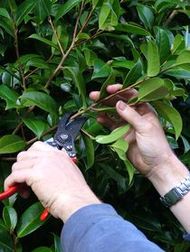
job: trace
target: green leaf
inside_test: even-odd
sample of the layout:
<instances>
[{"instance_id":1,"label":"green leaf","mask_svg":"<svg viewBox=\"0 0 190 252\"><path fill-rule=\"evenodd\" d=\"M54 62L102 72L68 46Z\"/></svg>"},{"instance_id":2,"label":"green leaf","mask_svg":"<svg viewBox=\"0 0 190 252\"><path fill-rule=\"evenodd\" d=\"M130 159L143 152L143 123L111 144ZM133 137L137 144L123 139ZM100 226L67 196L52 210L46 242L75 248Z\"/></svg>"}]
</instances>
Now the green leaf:
<instances>
[{"instance_id":1,"label":"green leaf","mask_svg":"<svg viewBox=\"0 0 190 252\"><path fill-rule=\"evenodd\" d=\"M6 110L13 108L14 108L18 107L17 102L17 100L19 96L16 92L8 87L9 86L4 85L0 85L0 97L6 101Z\"/></svg>"},{"instance_id":2,"label":"green leaf","mask_svg":"<svg viewBox=\"0 0 190 252\"><path fill-rule=\"evenodd\" d=\"M153 78L146 80L140 84L140 86L138 94L138 101L151 101L158 100L164 98L167 94L168 96L169 92L164 80L160 78L154 77L156 78Z\"/></svg>"},{"instance_id":3,"label":"green leaf","mask_svg":"<svg viewBox=\"0 0 190 252\"><path fill-rule=\"evenodd\" d=\"M19 6L17 9L16 21L16 25L19 26L30 12L32 11L36 4L36 1L27 0L25 1L20 5Z\"/></svg>"},{"instance_id":4,"label":"green leaf","mask_svg":"<svg viewBox=\"0 0 190 252\"><path fill-rule=\"evenodd\" d=\"M107 86L115 83L116 76L116 72L112 69L111 68L111 72L110 74L103 84L102 85L100 91L100 99L101 99L107 96L107 92L106 90Z\"/></svg>"},{"instance_id":5,"label":"green leaf","mask_svg":"<svg viewBox=\"0 0 190 252\"><path fill-rule=\"evenodd\" d=\"M35 39L39 41L52 47L56 49L58 49L58 46L56 44L49 40L40 36L37 34L33 34L31 35L27 38Z\"/></svg>"},{"instance_id":6,"label":"green leaf","mask_svg":"<svg viewBox=\"0 0 190 252\"><path fill-rule=\"evenodd\" d=\"M53 252L53 250L47 247L39 247L37 248L31 251L34 252ZM57 251L56 250L56 252L57 252Z\"/></svg>"},{"instance_id":7,"label":"green leaf","mask_svg":"<svg viewBox=\"0 0 190 252\"><path fill-rule=\"evenodd\" d=\"M184 51L178 56L176 60L176 64L175 65L190 64L190 51L186 51L188 50Z\"/></svg>"},{"instance_id":8,"label":"green leaf","mask_svg":"<svg viewBox=\"0 0 190 252\"><path fill-rule=\"evenodd\" d=\"M180 68L173 68L169 70L164 72L166 75L174 77L178 79L185 79L189 80L190 78L190 71Z\"/></svg>"},{"instance_id":9,"label":"green leaf","mask_svg":"<svg viewBox=\"0 0 190 252\"><path fill-rule=\"evenodd\" d=\"M115 30L118 31L131 33L139 35L149 36L150 34L149 32L142 27L135 23L126 23L124 24L118 24L118 26L116 26Z\"/></svg>"},{"instance_id":10,"label":"green leaf","mask_svg":"<svg viewBox=\"0 0 190 252\"><path fill-rule=\"evenodd\" d=\"M3 219L7 227L8 227L10 231L13 231L15 229L17 222L17 213L14 208L13 208L9 206L5 206L7 207L4 207L3 212Z\"/></svg>"},{"instance_id":11,"label":"green leaf","mask_svg":"<svg viewBox=\"0 0 190 252\"><path fill-rule=\"evenodd\" d=\"M18 59L17 63L19 67L19 65L23 65L23 68L24 66L26 70L24 71L28 71L28 68L33 67L44 69L49 69L49 67L45 60L39 55L35 54L25 54L27 55L23 55Z\"/></svg>"},{"instance_id":12,"label":"green leaf","mask_svg":"<svg viewBox=\"0 0 190 252\"><path fill-rule=\"evenodd\" d=\"M136 82L142 75L142 64L140 58L131 70L130 70L125 78L124 82L123 83L123 88L124 88Z\"/></svg>"},{"instance_id":13,"label":"green leaf","mask_svg":"<svg viewBox=\"0 0 190 252\"><path fill-rule=\"evenodd\" d=\"M78 90L82 103L83 107L86 107L86 93L85 82L82 74L78 67L64 67L64 70L68 71L71 76L72 79L75 84L75 85Z\"/></svg>"},{"instance_id":14,"label":"green leaf","mask_svg":"<svg viewBox=\"0 0 190 252\"><path fill-rule=\"evenodd\" d=\"M44 93L37 91L28 91L24 92L22 96L20 96L20 98L22 105L27 107L28 106L32 106L34 105L40 108L45 111L49 112L51 114L56 114L57 112L57 106L55 102L52 97Z\"/></svg>"},{"instance_id":15,"label":"green leaf","mask_svg":"<svg viewBox=\"0 0 190 252\"><path fill-rule=\"evenodd\" d=\"M129 180L129 185L130 185L133 179L134 175L136 171L136 170L132 163L126 158L124 161L128 174Z\"/></svg>"},{"instance_id":16,"label":"green leaf","mask_svg":"<svg viewBox=\"0 0 190 252\"><path fill-rule=\"evenodd\" d=\"M14 250L14 248L12 238L10 234L6 231L5 230L0 228L0 248L2 252L13 252Z\"/></svg>"},{"instance_id":17,"label":"green leaf","mask_svg":"<svg viewBox=\"0 0 190 252\"><path fill-rule=\"evenodd\" d=\"M94 152L95 152L93 143L92 139L91 139L87 136L84 134L83 135L83 139L85 147L86 156L87 164L87 169L91 168L94 164Z\"/></svg>"},{"instance_id":18,"label":"green leaf","mask_svg":"<svg viewBox=\"0 0 190 252\"><path fill-rule=\"evenodd\" d=\"M26 210L22 215L18 222L17 229L17 234L18 238L20 238L24 237L33 232L45 223L40 220L40 216L43 210L42 204L38 202L36 203L35 203Z\"/></svg>"},{"instance_id":19,"label":"green leaf","mask_svg":"<svg viewBox=\"0 0 190 252\"><path fill-rule=\"evenodd\" d=\"M54 251L57 252L62 252L61 244L60 237L55 234L53 234L54 238Z\"/></svg>"},{"instance_id":20,"label":"green leaf","mask_svg":"<svg viewBox=\"0 0 190 252\"><path fill-rule=\"evenodd\" d=\"M0 16L3 17L4 17L11 20L11 18L8 12L5 8L0 8Z\"/></svg>"},{"instance_id":21,"label":"green leaf","mask_svg":"<svg viewBox=\"0 0 190 252\"><path fill-rule=\"evenodd\" d=\"M151 9L152 8L150 8L147 6L146 5L138 4L137 7L138 14L140 19L143 23L147 29L151 29L154 21L154 15Z\"/></svg>"},{"instance_id":22,"label":"green leaf","mask_svg":"<svg viewBox=\"0 0 190 252\"><path fill-rule=\"evenodd\" d=\"M147 60L148 62L147 71L147 75L151 77L155 76L159 73L160 69L160 59L157 45L156 45L155 41L150 40L147 44L148 44L148 53L147 58L148 56Z\"/></svg>"},{"instance_id":23,"label":"green leaf","mask_svg":"<svg viewBox=\"0 0 190 252\"><path fill-rule=\"evenodd\" d=\"M126 153L128 149L128 145L127 141L122 138L119 138L116 142L111 145L111 147L118 155L121 160L126 160Z\"/></svg>"},{"instance_id":24,"label":"green leaf","mask_svg":"<svg viewBox=\"0 0 190 252\"><path fill-rule=\"evenodd\" d=\"M97 140L95 141L101 144L106 144L111 143L115 141L125 135L128 131L130 127L129 125L127 125L119 127L114 130L108 135L101 135L97 136L95 140Z\"/></svg>"},{"instance_id":25,"label":"green leaf","mask_svg":"<svg viewBox=\"0 0 190 252\"><path fill-rule=\"evenodd\" d=\"M112 168L112 167L104 165L105 164L101 164L101 166L105 173L109 175L108 176L114 180L118 185L120 187L124 190L122 191L126 191L126 178L122 176L119 172Z\"/></svg>"},{"instance_id":26,"label":"green leaf","mask_svg":"<svg viewBox=\"0 0 190 252\"><path fill-rule=\"evenodd\" d=\"M109 1L105 1L102 6L100 11L99 18L99 29L103 29L104 31L105 25L106 19L107 19L111 11L111 7Z\"/></svg>"},{"instance_id":27,"label":"green leaf","mask_svg":"<svg viewBox=\"0 0 190 252\"><path fill-rule=\"evenodd\" d=\"M56 21L60 20L59 19L65 15L76 6L80 4L82 1L83 0L68 0L67 2L60 6L60 7L56 15Z\"/></svg>"},{"instance_id":28,"label":"green leaf","mask_svg":"<svg viewBox=\"0 0 190 252\"><path fill-rule=\"evenodd\" d=\"M17 152L24 149L24 148L26 144L24 140L18 136L14 135L6 135L0 138L0 154L5 154Z\"/></svg>"},{"instance_id":29,"label":"green leaf","mask_svg":"<svg viewBox=\"0 0 190 252\"><path fill-rule=\"evenodd\" d=\"M154 105L159 114L166 120L172 124L175 131L176 140L180 135L182 130L182 119L179 113L171 104L158 101L153 103L155 104Z\"/></svg>"},{"instance_id":30,"label":"green leaf","mask_svg":"<svg viewBox=\"0 0 190 252\"><path fill-rule=\"evenodd\" d=\"M156 41L158 46L160 57L161 64L162 62L163 64L165 60L166 60L170 53L170 42L169 37L167 31L159 27L156 27Z\"/></svg>"},{"instance_id":31,"label":"green leaf","mask_svg":"<svg viewBox=\"0 0 190 252\"><path fill-rule=\"evenodd\" d=\"M174 39L172 47L172 54L176 54L180 52L185 49L185 42L184 38L181 34L177 34Z\"/></svg>"},{"instance_id":32,"label":"green leaf","mask_svg":"<svg viewBox=\"0 0 190 252\"><path fill-rule=\"evenodd\" d=\"M100 59L96 59L94 62L94 71L91 79L93 80L97 78L101 78L108 77L110 75L111 71L111 67L109 63L110 62L105 63L101 60Z\"/></svg>"},{"instance_id":33,"label":"green leaf","mask_svg":"<svg viewBox=\"0 0 190 252\"><path fill-rule=\"evenodd\" d=\"M34 10L35 18L35 19L38 24L42 24L45 19L49 16L50 16L50 15L52 4L51 0L40 0L36 1L36 6Z\"/></svg>"},{"instance_id":34,"label":"green leaf","mask_svg":"<svg viewBox=\"0 0 190 252\"><path fill-rule=\"evenodd\" d=\"M38 138L39 140L43 133L44 132L48 129L48 125L47 122L46 122L42 120L30 117L28 118L24 118L22 119L24 123Z\"/></svg>"}]
</instances>

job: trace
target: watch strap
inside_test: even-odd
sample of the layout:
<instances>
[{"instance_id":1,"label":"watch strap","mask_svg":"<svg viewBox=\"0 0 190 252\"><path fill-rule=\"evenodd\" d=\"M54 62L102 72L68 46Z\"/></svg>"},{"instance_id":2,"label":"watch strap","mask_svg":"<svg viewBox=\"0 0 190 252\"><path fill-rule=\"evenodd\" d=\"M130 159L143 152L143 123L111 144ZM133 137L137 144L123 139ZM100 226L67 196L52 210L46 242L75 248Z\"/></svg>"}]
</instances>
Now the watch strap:
<instances>
[{"instance_id":1,"label":"watch strap","mask_svg":"<svg viewBox=\"0 0 190 252\"><path fill-rule=\"evenodd\" d=\"M190 190L190 174L189 176L185 178L185 179L181 181L180 185L177 186L173 188L167 193L162 197L160 197L161 202L162 202L165 207L170 207L174 205L186 195Z\"/></svg>"}]
</instances>

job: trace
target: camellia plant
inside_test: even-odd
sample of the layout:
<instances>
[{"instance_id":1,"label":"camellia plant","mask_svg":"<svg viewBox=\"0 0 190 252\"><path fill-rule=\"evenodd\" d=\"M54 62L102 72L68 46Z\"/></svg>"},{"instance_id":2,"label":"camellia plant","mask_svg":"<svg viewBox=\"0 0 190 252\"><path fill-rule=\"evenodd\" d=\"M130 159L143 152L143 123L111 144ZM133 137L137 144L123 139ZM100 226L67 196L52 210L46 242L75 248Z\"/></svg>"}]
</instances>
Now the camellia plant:
<instances>
[{"instance_id":1,"label":"camellia plant","mask_svg":"<svg viewBox=\"0 0 190 252\"><path fill-rule=\"evenodd\" d=\"M146 179L139 174L127 158L128 143L121 138L129 129L130 125L124 125L112 131L101 126L96 120L98 112L106 113L112 118L117 118L115 107L106 106L106 101L116 95L108 95L106 91L107 84L119 83L123 85L120 94L134 87L139 93L127 102L130 106L149 101L157 112L171 146L186 165L190 165L190 135L189 131L190 115L189 85L190 81L190 39L189 26L190 8L188 0L138 0L69 0L63 1L59 0L5 0L0 2L0 112L0 188L3 192L3 182L10 172L18 152L25 150L33 143L38 140L44 141L53 136L60 117L69 111L73 112L74 117L84 114L88 119L82 130L80 135L76 142L79 166L90 186L103 201L112 204L123 217L131 221L139 228L152 240L161 246L165 251L185 252L190 250L190 245L182 240L183 229L167 209L163 207L159 201L159 196ZM50 218L45 222L41 222L39 218L43 208L33 194L26 201L18 196L13 196L0 204L0 251L7 252L30 252L61 252L59 237L62 226L61 221ZM94 104L88 97L88 93L93 90L100 90L100 99Z\"/></svg>"}]
</instances>

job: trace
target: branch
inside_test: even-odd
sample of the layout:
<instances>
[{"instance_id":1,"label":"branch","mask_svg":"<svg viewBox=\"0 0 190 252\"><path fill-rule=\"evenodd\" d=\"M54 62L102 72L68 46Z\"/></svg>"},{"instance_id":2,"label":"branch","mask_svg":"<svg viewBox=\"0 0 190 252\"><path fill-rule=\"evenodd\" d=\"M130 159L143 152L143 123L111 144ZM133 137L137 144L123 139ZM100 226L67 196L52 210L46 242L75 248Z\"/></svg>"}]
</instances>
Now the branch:
<instances>
[{"instance_id":1,"label":"branch","mask_svg":"<svg viewBox=\"0 0 190 252\"><path fill-rule=\"evenodd\" d=\"M78 26L79 22L82 12L84 5L84 1L83 1L80 8L79 15L78 15L74 29L72 40L72 41L69 48L63 56L59 64L54 71L48 80L44 87L44 88L48 88L51 82L60 70L63 64L68 56L75 46L75 41L76 39Z\"/></svg>"}]
</instances>

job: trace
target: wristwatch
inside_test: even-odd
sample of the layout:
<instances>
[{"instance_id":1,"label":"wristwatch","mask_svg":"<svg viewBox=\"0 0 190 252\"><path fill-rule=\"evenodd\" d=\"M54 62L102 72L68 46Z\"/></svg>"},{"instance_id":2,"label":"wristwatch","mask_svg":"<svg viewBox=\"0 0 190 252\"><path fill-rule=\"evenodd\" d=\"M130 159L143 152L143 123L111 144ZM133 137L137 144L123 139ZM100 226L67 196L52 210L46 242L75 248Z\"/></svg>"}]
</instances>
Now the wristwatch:
<instances>
[{"instance_id":1,"label":"wristwatch","mask_svg":"<svg viewBox=\"0 0 190 252\"><path fill-rule=\"evenodd\" d=\"M162 197L160 197L160 199L163 205L168 208L174 205L180 200L189 192L190 192L190 174L189 176L185 178L185 179L181 181L180 185L177 186L173 188L167 193Z\"/></svg>"}]
</instances>

